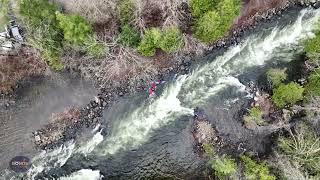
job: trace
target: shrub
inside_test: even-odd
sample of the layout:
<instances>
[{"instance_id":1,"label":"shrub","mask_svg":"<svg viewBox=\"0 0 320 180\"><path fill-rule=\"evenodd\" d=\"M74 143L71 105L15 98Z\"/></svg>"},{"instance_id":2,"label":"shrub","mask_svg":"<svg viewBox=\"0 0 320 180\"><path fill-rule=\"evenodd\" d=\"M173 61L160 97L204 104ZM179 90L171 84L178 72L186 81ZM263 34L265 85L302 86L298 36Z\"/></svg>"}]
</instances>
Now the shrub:
<instances>
[{"instance_id":1,"label":"shrub","mask_svg":"<svg viewBox=\"0 0 320 180\"><path fill-rule=\"evenodd\" d=\"M63 30L64 38L65 40L73 45L84 47L87 53L92 56L98 58L102 57L105 54L106 48L104 44L100 43L93 37L92 32L92 28L89 22L82 17L78 15L68 15L62 14L59 12L57 12L56 15L59 22L59 27Z\"/></svg>"},{"instance_id":2,"label":"shrub","mask_svg":"<svg viewBox=\"0 0 320 180\"><path fill-rule=\"evenodd\" d=\"M33 27L34 28L39 28L45 26L49 28L53 29L57 28L57 23L55 13L57 9L56 5L46 0L21 0L20 3L20 12L24 19L28 24L28 25Z\"/></svg>"},{"instance_id":3,"label":"shrub","mask_svg":"<svg viewBox=\"0 0 320 180\"><path fill-rule=\"evenodd\" d=\"M296 83L292 82L286 85L284 84L279 85L279 87L275 89L274 90L272 98L273 101L277 107L281 108L288 104L292 105L296 103L298 101L303 99L303 96L304 88Z\"/></svg>"},{"instance_id":4,"label":"shrub","mask_svg":"<svg viewBox=\"0 0 320 180\"><path fill-rule=\"evenodd\" d=\"M153 28L146 30L146 31L141 42L140 43L138 49L139 52L146 56L151 56L155 55L156 49L161 38L161 31L157 28Z\"/></svg>"},{"instance_id":5,"label":"shrub","mask_svg":"<svg viewBox=\"0 0 320 180\"><path fill-rule=\"evenodd\" d=\"M221 18L224 26L227 26L224 28L230 28L232 24L234 19L240 14L241 6L241 0L222 0L218 5L218 10L220 13Z\"/></svg>"},{"instance_id":6,"label":"shrub","mask_svg":"<svg viewBox=\"0 0 320 180\"><path fill-rule=\"evenodd\" d=\"M280 150L281 151L286 155L290 157L293 161L297 162L301 165L312 174L319 174L320 172L320 139L314 131L314 130L305 124L300 124L295 127L295 133L290 133L291 135L290 137L280 136L278 142L278 146Z\"/></svg>"},{"instance_id":7,"label":"shrub","mask_svg":"<svg viewBox=\"0 0 320 180\"><path fill-rule=\"evenodd\" d=\"M59 27L63 30L64 38L67 41L73 44L79 45L84 43L84 42L88 40L89 37L92 33L92 28L90 24L82 17L78 15L68 15L62 14L58 11L56 14L58 22L59 22Z\"/></svg>"},{"instance_id":8,"label":"shrub","mask_svg":"<svg viewBox=\"0 0 320 180\"><path fill-rule=\"evenodd\" d=\"M214 9L218 2L217 1L219 0L191 0L190 4L192 13L193 16L198 18L202 16L205 13Z\"/></svg>"},{"instance_id":9,"label":"shrub","mask_svg":"<svg viewBox=\"0 0 320 180\"><path fill-rule=\"evenodd\" d=\"M257 107L252 107L249 112L249 115L244 117L244 119L245 123L249 123L253 121L257 123L259 125L263 125L264 123L262 116L263 116L263 112L262 112L261 108Z\"/></svg>"},{"instance_id":10,"label":"shrub","mask_svg":"<svg viewBox=\"0 0 320 180\"><path fill-rule=\"evenodd\" d=\"M320 96L320 69L317 70L310 75L308 79L308 82L305 87L305 92L308 97L313 96Z\"/></svg>"},{"instance_id":11,"label":"shrub","mask_svg":"<svg viewBox=\"0 0 320 180\"><path fill-rule=\"evenodd\" d=\"M247 156L241 156L241 160L243 161L244 167L244 174L247 180L257 180L255 179L263 180L275 180L276 178L275 176L271 174L269 168L266 164L265 162L259 163L256 162L249 157Z\"/></svg>"},{"instance_id":12,"label":"shrub","mask_svg":"<svg viewBox=\"0 0 320 180\"><path fill-rule=\"evenodd\" d=\"M25 23L27 24L30 40L34 47L40 50L43 56L48 62L51 67L57 70L63 69L63 65L59 59L62 48L63 35L61 31L58 27L58 23L56 19L55 13L57 8L54 4L48 1L42 0L20 0L20 13Z\"/></svg>"},{"instance_id":13,"label":"shrub","mask_svg":"<svg viewBox=\"0 0 320 180\"><path fill-rule=\"evenodd\" d=\"M123 25L127 24L131 24L134 19L135 15L134 12L135 14L135 6L133 2L133 0L122 0L120 3L119 7L120 21Z\"/></svg>"},{"instance_id":14,"label":"shrub","mask_svg":"<svg viewBox=\"0 0 320 180\"><path fill-rule=\"evenodd\" d=\"M86 51L88 54L96 58L100 58L104 56L105 55L107 50L108 50L104 44L99 42L94 38L93 37L89 37L84 43Z\"/></svg>"},{"instance_id":15,"label":"shrub","mask_svg":"<svg viewBox=\"0 0 320 180\"><path fill-rule=\"evenodd\" d=\"M214 157L215 153L215 150L212 144L210 144L204 143L206 144L202 144L203 149L205 154L209 156L210 157Z\"/></svg>"},{"instance_id":16,"label":"shrub","mask_svg":"<svg viewBox=\"0 0 320 180\"><path fill-rule=\"evenodd\" d=\"M48 48L44 48L42 51L43 58L44 57L47 61L49 66L56 70L62 70L64 67L63 63L60 60L60 55L57 50Z\"/></svg>"},{"instance_id":17,"label":"shrub","mask_svg":"<svg viewBox=\"0 0 320 180\"><path fill-rule=\"evenodd\" d=\"M9 8L9 0L0 0L0 31L4 30L5 29L1 29L9 22L8 12Z\"/></svg>"},{"instance_id":18,"label":"shrub","mask_svg":"<svg viewBox=\"0 0 320 180\"><path fill-rule=\"evenodd\" d=\"M124 45L125 46L132 47L136 47L138 46L140 41L141 41L139 32L133 27L129 25L125 25L123 26L122 26L120 35L119 36L120 43Z\"/></svg>"},{"instance_id":19,"label":"shrub","mask_svg":"<svg viewBox=\"0 0 320 180\"><path fill-rule=\"evenodd\" d=\"M210 161L213 170L215 171L215 175L220 179L222 179L226 177L230 177L234 176L237 171L237 165L234 159L230 158L226 156L221 156L223 157L217 157Z\"/></svg>"},{"instance_id":20,"label":"shrub","mask_svg":"<svg viewBox=\"0 0 320 180\"><path fill-rule=\"evenodd\" d=\"M0 12L4 13L2 14L7 14L9 10L9 5L10 1L8 0L0 0Z\"/></svg>"},{"instance_id":21,"label":"shrub","mask_svg":"<svg viewBox=\"0 0 320 180\"><path fill-rule=\"evenodd\" d=\"M241 6L241 1L239 0L222 0L216 9L213 9L205 13L197 20L195 28L195 33L196 37L200 39L202 41L208 43L212 43L216 41L225 35L231 27L233 23L234 18L239 15Z\"/></svg>"},{"instance_id":22,"label":"shrub","mask_svg":"<svg viewBox=\"0 0 320 180\"><path fill-rule=\"evenodd\" d=\"M182 47L183 43L183 39L182 34L178 28L176 27L170 27L172 28L165 29L163 33L159 43L159 47L164 51L168 53L171 53L177 51L178 49Z\"/></svg>"},{"instance_id":23,"label":"shrub","mask_svg":"<svg viewBox=\"0 0 320 180\"><path fill-rule=\"evenodd\" d=\"M285 73L286 69L269 69L267 73L267 78L270 83L271 81L272 86L275 87L279 86L285 79L286 81L287 76L286 71Z\"/></svg>"},{"instance_id":24,"label":"shrub","mask_svg":"<svg viewBox=\"0 0 320 180\"><path fill-rule=\"evenodd\" d=\"M317 32L315 37L311 39L306 40L304 44L304 49L306 52L307 57L312 61L318 61L320 57L320 32Z\"/></svg>"},{"instance_id":25,"label":"shrub","mask_svg":"<svg viewBox=\"0 0 320 180\"><path fill-rule=\"evenodd\" d=\"M221 29L221 23L222 25L221 18L218 12L214 11L209 11L197 21L195 29L195 34L200 40L204 42L209 43L216 41L217 39L221 37L225 34L225 30L223 29Z\"/></svg>"}]
</instances>

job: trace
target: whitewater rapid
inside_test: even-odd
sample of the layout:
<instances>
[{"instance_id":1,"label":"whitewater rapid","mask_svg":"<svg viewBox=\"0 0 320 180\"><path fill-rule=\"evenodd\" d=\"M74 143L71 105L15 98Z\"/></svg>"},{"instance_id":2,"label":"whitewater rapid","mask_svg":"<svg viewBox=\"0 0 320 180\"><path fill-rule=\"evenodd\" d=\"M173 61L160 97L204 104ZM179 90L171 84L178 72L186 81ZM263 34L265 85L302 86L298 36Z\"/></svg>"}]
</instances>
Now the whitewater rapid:
<instances>
[{"instance_id":1,"label":"whitewater rapid","mask_svg":"<svg viewBox=\"0 0 320 180\"><path fill-rule=\"evenodd\" d=\"M123 119L119 119L120 123L112 129L112 133L95 152L102 155L114 154L121 149L128 150L148 141L151 132L162 127L175 120L180 116L185 115L193 115L193 109L204 104L208 99L228 87L235 87L240 91L245 92L245 85L240 82L237 76L254 67L264 65L275 58L275 56L282 56L283 54L277 52L282 52L289 51L293 48L299 49L298 46L302 40L313 36L312 30L314 29L314 25L320 18L320 10L303 9L297 20L291 25L281 28L275 27L268 36L261 34L249 36L246 40L239 45L230 48L221 56L208 63L203 66L196 69L189 75L179 76L174 82L169 84L160 96L151 103L147 102L138 108ZM287 62L291 60L289 56L284 58L277 58L281 61Z\"/></svg>"},{"instance_id":2,"label":"whitewater rapid","mask_svg":"<svg viewBox=\"0 0 320 180\"><path fill-rule=\"evenodd\" d=\"M122 151L127 151L140 146L148 141L153 132L175 121L182 116L192 116L194 107L203 105L209 99L228 87L235 87L238 91L245 92L245 85L240 82L238 76L243 73L254 67L263 66L276 60L286 62L291 60L289 51L301 51L301 47L299 43L306 39L315 36L312 32L320 18L320 10L308 9L304 9L300 13L295 22L282 28L278 27L273 28L268 34L258 33L248 37L238 45L231 47L223 54L217 57L206 64L195 69L191 74L179 76L174 81L167 84L164 88L163 92L153 99L148 99L141 105L132 111L114 120L116 122L112 128L109 136L105 137L101 136L101 131L94 132L91 140L86 143L79 145L72 142L50 152L44 152L33 159L33 166L28 173L29 178L35 177L38 173L47 171L52 168L58 168L65 164L70 157L75 154L94 154L98 156L109 156ZM99 171L84 169L59 179L71 179L76 177L80 179L90 172L94 178L98 179L102 177Z\"/></svg>"}]
</instances>

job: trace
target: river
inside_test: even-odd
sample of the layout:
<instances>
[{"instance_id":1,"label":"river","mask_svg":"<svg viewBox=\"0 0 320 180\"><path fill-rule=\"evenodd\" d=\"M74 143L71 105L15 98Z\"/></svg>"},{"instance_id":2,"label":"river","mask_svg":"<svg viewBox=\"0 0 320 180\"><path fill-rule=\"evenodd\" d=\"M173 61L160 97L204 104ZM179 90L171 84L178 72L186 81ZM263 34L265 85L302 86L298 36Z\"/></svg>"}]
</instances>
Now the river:
<instances>
[{"instance_id":1,"label":"river","mask_svg":"<svg viewBox=\"0 0 320 180\"><path fill-rule=\"evenodd\" d=\"M214 125L221 136L232 145L242 144L245 149L265 154L270 144L270 132L266 131L253 132L244 128L238 114L241 109L248 103L252 95L246 91L246 86L250 81L254 82L271 67L277 67L297 59L301 53L302 48L299 44L304 40L313 36L312 31L316 22L320 19L320 10L308 9L293 9L288 11L281 17L272 22L269 26L261 27L243 39L239 45L233 46L221 52L213 52L201 60L193 68L192 73L175 77L172 81L166 83L164 87L158 92L155 98L147 99L143 93L132 97L126 97L122 99L109 109L104 112L105 123L91 132L91 138L85 141L77 142L69 142L53 151L41 153L33 158L33 166L26 175L17 175L7 171L3 177L16 179L20 177L24 179L59 179L63 180L70 179L156 179L198 179L202 177L206 159L201 158L194 150L191 129L194 108L201 107L209 117L209 121ZM107 135L102 134L105 129Z\"/></svg>"}]
</instances>

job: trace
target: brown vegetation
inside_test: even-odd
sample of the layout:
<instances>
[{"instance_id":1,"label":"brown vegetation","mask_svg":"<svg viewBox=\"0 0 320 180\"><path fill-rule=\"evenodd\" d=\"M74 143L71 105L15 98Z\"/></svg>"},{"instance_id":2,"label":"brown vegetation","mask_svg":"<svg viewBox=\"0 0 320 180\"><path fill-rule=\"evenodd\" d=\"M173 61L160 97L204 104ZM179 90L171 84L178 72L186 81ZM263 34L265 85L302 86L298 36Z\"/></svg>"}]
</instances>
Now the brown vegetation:
<instances>
[{"instance_id":1,"label":"brown vegetation","mask_svg":"<svg viewBox=\"0 0 320 180\"><path fill-rule=\"evenodd\" d=\"M177 53L168 54L158 51L154 57L150 58L143 57L134 49L120 45L117 38L120 28L119 5L120 1L113 0L106 2L103 0L92 1L84 0L77 1L73 0L69 1L61 0L56 1L62 4L66 12L74 13L78 13L86 18L93 23L94 30L97 34L98 38L106 44L108 51L105 57L100 59L94 59L74 51L69 51L64 55L63 60L66 67L71 70L80 71L83 77L96 80L102 87L108 83L118 81L133 81L143 79L150 79L161 72L165 72L171 67L179 64L183 56L192 54L200 55L209 48L190 34L184 34L184 47ZM134 0L135 11L132 23L136 26L142 35L147 28L154 27L164 28L172 26L181 27L183 31L190 32L192 21L191 13L186 2L179 0L166 0L152 1Z\"/></svg>"},{"instance_id":2,"label":"brown vegetation","mask_svg":"<svg viewBox=\"0 0 320 180\"><path fill-rule=\"evenodd\" d=\"M188 4L185 2L184 2L178 7L177 11L180 13L179 20L179 26L183 33L191 34L191 28L193 24L193 20L192 16L191 11Z\"/></svg>"},{"instance_id":3,"label":"brown vegetation","mask_svg":"<svg viewBox=\"0 0 320 180\"><path fill-rule=\"evenodd\" d=\"M118 45L114 45L116 46L111 47L105 58L101 59L93 59L89 57L81 56L81 57L75 54L69 54L64 57L64 62L68 68L72 69L76 69L80 70L82 75L86 78L93 78L98 80L100 84L103 88L106 84L111 83L129 81L137 81L141 79L149 79L157 74L161 70L169 66L167 55L166 56L160 55L153 57L158 60L151 60L144 57L138 54L134 49ZM165 62L159 58L165 58ZM79 61L74 61L75 58Z\"/></svg>"},{"instance_id":4,"label":"brown vegetation","mask_svg":"<svg viewBox=\"0 0 320 180\"><path fill-rule=\"evenodd\" d=\"M19 50L16 55L0 55L0 92L7 92L12 91L15 85L20 81L28 77L35 76L43 75L45 72L47 68L47 66L44 61L41 60L38 53L35 50L25 47Z\"/></svg>"},{"instance_id":5,"label":"brown vegetation","mask_svg":"<svg viewBox=\"0 0 320 180\"><path fill-rule=\"evenodd\" d=\"M142 18L144 22L145 26L145 28L156 27L162 26L162 25L164 21L163 16L163 12L160 8L160 7L153 4L147 3L146 2L144 9L144 10L142 14Z\"/></svg>"},{"instance_id":6,"label":"brown vegetation","mask_svg":"<svg viewBox=\"0 0 320 180\"><path fill-rule=\"evenodd\" d=\"M155 56L151 58L144 57L138 53L135 49L122 46L116 43L107 43L109 50L104 58L100 59L96 59L86 56L80 55L76 52L71 51L63 57L63 62L68 69L79 71L84 78L98 80L98 82L101 87L105 87L106 84L120 82L135 82L141 79L147 80L152 79L157 75L165 72L177 65L182 61L184 56L187 54L201 55L208 47L194 38L190 35L184 35L185 45L181 52L170 54L165 53L159 49Z\"/></svg>"},{"instance_id":7,"label":"brown vegetation","mask_svg":"<svg viewBox=\"0 0 320 180\"><path fill-rule=\"evenodd\" d=\"M91 23L96 24L102 24L107 22L115 18L114 16L117 14L117 5L118 1L116 0L93 0L95 1L89 0L54 0L58 3L61 4L66 12L79 14L82 16L87 18Z\"/></svg>"},{"instance_id":8,"label":"brown vegetation","mask_svg":"<svg viewBox=\"0 0 320 180\"><path fill-rule=\"evenodd\" d=\"M155 1L147 0L149 1L140 0L136 0L135 3L136 8L135 19L135 25L139 28L142 33L147 28L154 27L158 27L181 26L189 26L188 28L184 27L185 29L189 29L191 25L192 18L191 17L191 13L188 9L188 4L180 0L161 0Z\"/></svg>"}]
</instances>

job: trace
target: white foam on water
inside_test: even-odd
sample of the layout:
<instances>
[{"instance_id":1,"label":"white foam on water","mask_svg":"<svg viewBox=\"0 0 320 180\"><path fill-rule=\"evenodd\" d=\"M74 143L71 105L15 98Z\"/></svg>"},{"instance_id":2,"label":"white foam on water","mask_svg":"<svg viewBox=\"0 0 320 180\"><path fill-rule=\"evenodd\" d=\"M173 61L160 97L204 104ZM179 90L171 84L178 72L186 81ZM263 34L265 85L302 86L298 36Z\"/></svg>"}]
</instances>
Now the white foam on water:
<instances>
[{"instance_id":1,"label":"white foam on water","mask_svg":"<svg viewBox=\"0 0 320 180\"><path fill-rule=\"evenodd\" d=\"M100 144L103 140L104 138L101 133L102 132L102 128L100 131L95 134L91 140L87 142L83 145L80 146L76 151L76 153L81 153L85 155L86 156L92 152L96 146Z\"/></svg>"},{"instance_id":2,"label":"white foam on water","mask_svg":"<svg viewBox=\"0 0 320 180\"><path fill-rule=\"evenodd\" d=\"M59 180L100 180L104 177L100 174L100 171L98 170L84 169L82 169L78 171L73 173L69 176L65 177L60 177Z\"/></svg>"},{"instance_id":3,"label":"white foam on water","mask_svg":"<svg viewBox=\"0 0 320 180\"><path fill-rule=\"evenodd\" d=\"M102 152L104 154L115 154L118 150L128 148L133 148L147 141L149 136L152 131L160 128L172 121L176 118L184 114L194 114L192 109L182 107L180 101L177 97L180 91L182 85L186 78L186 76L180 76L175 83L170 85L166 88L161 96L155 99L149 103L147 102L142 106L138 108L131 113L123 119L119 120L117 127L113 127L113 130L110 137L107 138L104 144Z\"/></svg>"},{"instance_id":4,"label":"white foam on water","mask_svg":"<svg viewBox=\"0 0 320 180\"><path fill-rule=\"evenodd\" d=\"M281 29L277 27L274 28L269 35L264 38L263 39L262 34L249 36L244 42L239 45L229 48L222 56L216 57L216 59L209 63L195 70L192 75L188 77L186 82L183 86L183 91L182 102L189 107L193 107L198 106L206 102L206 100L214 95L218 92L227 87L233 86L238 88L241 91L245 91L245 86L236 78L236 76L245 72L252 67L262 66L269 62L279 55L284 56L280 61L289 61L292 59L287 56L295 54L290 52L283 55L279 52L292 49L293 47L297 47L302 40L313 36L313 31L316 23L320 18L320 10L305 9L300 12L298 19L292 24ZM313 16L310 18L306 18L306 16Z\"/></svg>"},{"instance_id":5,"label":"white foam on water","mask_svg":"<svg viewBox=\"0 0 320 180\"><path fill-rule=\"evenodd\" d=\"M62 167L73 154L78 154L76 153L87 155L99 144L103 141L103 137L101 133L102 129L98 132L89 140L83 144L77 145L72 141L68 142L53 150L45 151L36 156L32 159L32 165L31 169L27 172L27 178L30 179L34 179L39 173L44 172L51 169L52 168L57 168ZM93 131L91 132L95 132L97 131Z\"/></svg>"},{"instance_id":6,"label":"white foam on water","mask_svg":"<svg viewBox=\"0 0 320 180\"><path fill-rule=\"evenodd\" d=\"M59 167L63 166L70 157L74 151L75 145L72 141L71 141L53 150L49 151L44 151L32 159L32 165L31 169L27 172L27 177L33 180L35 176L41 172L51 169L53 167Z\"/></svg>"},{"instance_id":7,"label":"white foam on water","mask_svg":"<svg viewBox=\"0 0 320 180\"><path fill-rule=\"evenodd\" d=\"M100 124L96 125L96 127L90 132L92 133L96 133L99 129L101 125L102 124Z\"/></svg>"}]
</instances>

